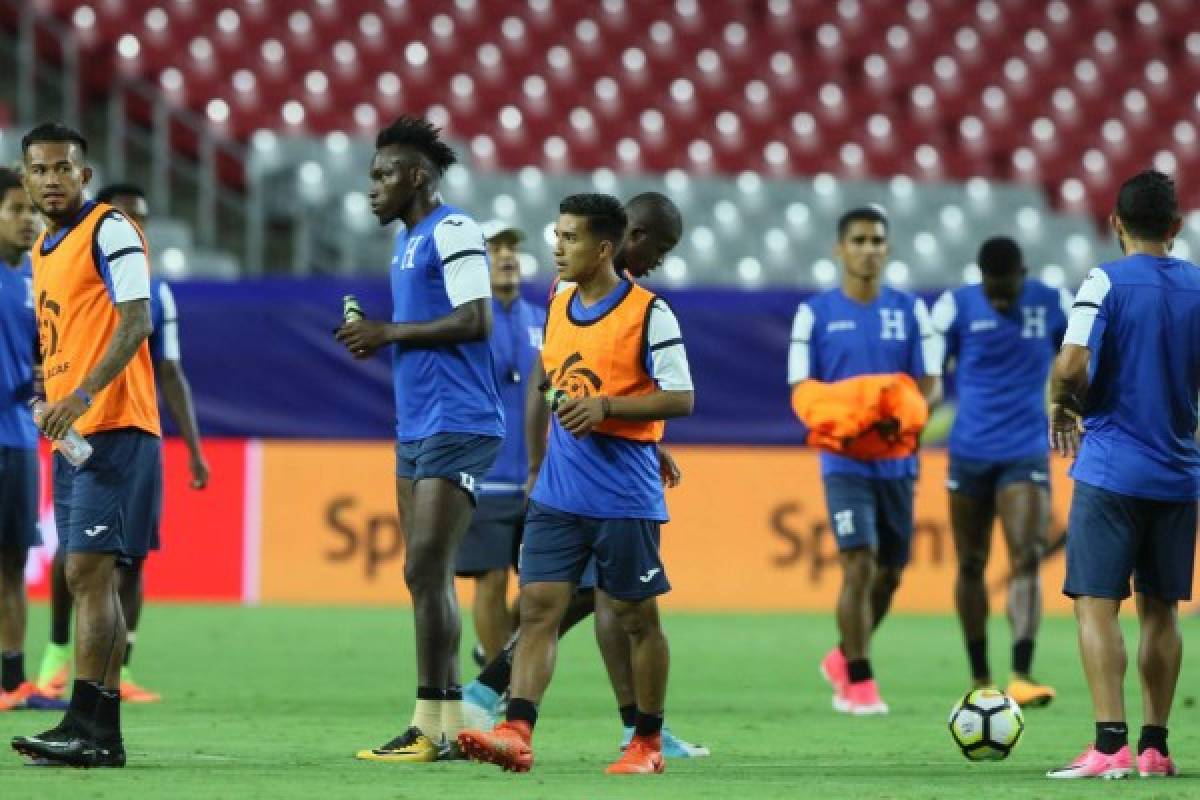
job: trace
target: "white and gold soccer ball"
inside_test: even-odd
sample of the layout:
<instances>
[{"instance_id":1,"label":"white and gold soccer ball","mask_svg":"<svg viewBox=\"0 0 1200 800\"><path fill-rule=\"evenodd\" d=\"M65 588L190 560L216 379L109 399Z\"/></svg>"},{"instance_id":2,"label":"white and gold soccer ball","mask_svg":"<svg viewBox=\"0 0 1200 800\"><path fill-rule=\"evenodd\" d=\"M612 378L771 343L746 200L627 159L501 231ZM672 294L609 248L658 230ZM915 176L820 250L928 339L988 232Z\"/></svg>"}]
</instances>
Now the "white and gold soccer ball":
<instances>
[{"instance_id":1,"label":"white and gold soccer ball","mask_svg":"<svg viewBox=\"0 0 1200 800\"><path fill-rule=\"evenodd\" d=\"M995 761L1007 758L1020 740L1025 726L1022 712L1017 703L1003 692L992 688L972 690L954 706L949 717L949 729L956 744L967 759L974 761Z\"/></svg>"}]
</instances>

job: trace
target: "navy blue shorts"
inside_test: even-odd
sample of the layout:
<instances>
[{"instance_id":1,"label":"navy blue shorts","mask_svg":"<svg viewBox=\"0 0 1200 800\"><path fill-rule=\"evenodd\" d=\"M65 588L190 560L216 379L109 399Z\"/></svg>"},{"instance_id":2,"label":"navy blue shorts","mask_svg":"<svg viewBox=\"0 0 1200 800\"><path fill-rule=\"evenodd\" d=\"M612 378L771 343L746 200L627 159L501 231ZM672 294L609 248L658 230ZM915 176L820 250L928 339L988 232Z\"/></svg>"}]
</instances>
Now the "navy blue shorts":
<instances>
[{"instance_id":1,"label":"navy blue shorts","mask_svg":"<svg viewBox=\"0 0 1200 800\"><path fill-rule=\"evenodd\" d=\"M80 468L73 467L61 454L56 453L53 460L54 513L60 543L67 553L79 552L113 553L128 559L143 559L151 549L157 549L162 500L162 466L161 439L140 429L125 428L93 434L87 437L95 452Z\"/></svg>"},{"instance_id":2,"label":"navy blue shorts","mask_svg":"<svg viewBox=\"0 0 1200 800\"><path fill-rule=\"evenodd\" d=\"M913 532L914 480L909 478L891 479L875 479L849 474L830 474L823 477L824 488L830 526L840 551L869 549L876 553L878 564L894 567L904 567L910 559Z\"/></svg>"},{"instance_id":3,"label":"navy blue shorts","mask_svg":"<svg viewBox=\"0 0 1200 800\"><path fill-rule=\"evenodd\" d=\"M1068 523L1066 576L1063 591L1065 595L1120 599L1129 597L1131 576L1135 591L1169 601L1190 600L1196 540L1197 501L1170 502L1128 496L1076 481Z\"/></svg>"},{"instance_id":4,"label":"navy blue shorts","mask_svg":"<svg viewBox=\"0 0 1200 800\"><path fill-rule=\"evenodd\" d=\"M506 570L513 565L513 553L524 522L526 507L526 499L523 493L513 494L485 494L479 495L472 521L458 548L455 570L460 577L471 577L495 570Z\"/></svg>"},{"instance_id":5,"label":"navy blue shorts","mask_svg":"<svg viewBox=\"0 0 1200 800\"><path fill-rule=\"evenodd\" d=\"M42 543L38 527L38 493L39 467L36 449L0 447L0 548L15 549L36 547Z\"/></svg>"},{"instance_id":6,"label":"navy blue shorts","mask_svg":"<svg viewBox=\"0 0 1200 800\"><path fill-rule=\"evenodd\" d=\"M441 478L451 481L467 492L474 502L478 485L496 460L502 443L502 437L455 433L441 433L419 440L397 443L397 476L414 481L430 478Z\"/></svg>"},{"instance_id":7,"label":"navy blue shorts","mask_svg":"<svg viewBox=\"0 0 1200 800\"><path fill-rule=\"evenodd\" d=\"M1048 456L1043 456L996 462L963 458L951 455L949 462L949 473L946 486L949 491L980 499L991 499L1002 489L1010 484L1028 482L1048 490L1050 486Z\"/></svg>"},{"instance_id":8,"label":"navy blue shorts","mask_svg":"<svg viewBox=\"0 0 1200 800\"><path fill-rule=\"evenodd\" d=\"M530 500L519 567L520 584L552 582L566 582L580 587L590 561L594 558L596 575L595 587L620 600L634 602L667 593L670 587L659 552L659 521L639 519L605 519L568 514Z\"/></svg>"}]
</instances>

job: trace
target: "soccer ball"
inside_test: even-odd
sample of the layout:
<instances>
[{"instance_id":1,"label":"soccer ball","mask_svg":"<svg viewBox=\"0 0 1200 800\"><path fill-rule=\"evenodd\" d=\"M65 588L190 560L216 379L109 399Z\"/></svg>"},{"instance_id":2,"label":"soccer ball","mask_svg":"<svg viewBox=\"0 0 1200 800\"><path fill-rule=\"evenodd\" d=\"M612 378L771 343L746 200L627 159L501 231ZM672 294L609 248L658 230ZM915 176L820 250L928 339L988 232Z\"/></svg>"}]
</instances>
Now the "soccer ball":
<instances>
[{"instance_id":1,"label":"soccer ball","mask_svg":"<svg viewBox=\"0 0 1200 800\"><path fill-rule=\"evenodd\" d=\"M954 706L950 714L948 724L952 737L964 756L971 761L993 761L1005 759L1019 742L1025 726L1021 709L1013 699L997 689L985 688L971 691Z\"/></svg>"}]
</instances>

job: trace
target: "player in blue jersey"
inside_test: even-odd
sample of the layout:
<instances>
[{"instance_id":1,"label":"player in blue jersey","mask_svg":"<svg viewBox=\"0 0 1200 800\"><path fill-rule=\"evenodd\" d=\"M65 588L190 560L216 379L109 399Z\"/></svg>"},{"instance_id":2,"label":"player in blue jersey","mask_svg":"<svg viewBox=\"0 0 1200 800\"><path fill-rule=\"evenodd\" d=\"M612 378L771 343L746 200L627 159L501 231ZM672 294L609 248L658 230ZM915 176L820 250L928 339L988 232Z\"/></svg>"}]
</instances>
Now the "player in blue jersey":
<instances>
[{"instance_id":1,"label":"player in blue jersey","mask_svg":"<svg viewBox=\"0 0 1200 800\"><path fill-rule=\"evenodd\" d=\"M149 348L155 368L156 385L169 415L182 436L189 450L190 487L203 490L209 481L209 467L204 457L189 383L182 367L175 300L169 285L161 278L152 276L150 288L151 321L154 329L149 339ZM137 541L130 542L130 563L119 567L119 589L122 611L126 620L127 642L120 678L121 700L128 703L152 703L161 701L161 695L139 685L133 678L131 663L144 601L144 565L149 553L160 548L158 525L136 531ZM71 652L69 641L72 599L66 585L65 550L60 548L55 552L51 585L51 633L38 676L38 688L48 696L61 697L69 680ZM134 221L144 234L149 220L149 209L144 191L136 184L118 183L101 188L94 197L97 202L108 203Z\"/></svg>"},{"instance_id":2,"label":"player in blue jersey","mask_svg":"<svg viewBox=\"0 0 1200 800\"><path fill-rule=\"evenodd\" d=\"M27 617L25 570L29 549L42 543L38 529L38 478L37 433L28 404L35 394L36 331L31 266L28 253L40 230L38 215L17 173L0 167L0 710L65 708L64 704L51 701L25 678L24 651Z\"/></svg>"},{"instance_id":3,"label":"player in blue jersey","mask_svg":"<svg viewBox=\"0 0 1200 800\"><path fill-rule=\"evenodd\" d=\"M479 486L478 501L470 527L460 544L456 564L456 575L475 579L474 625L486 662L497 657L513 633L514 621L507 600L508 579L525 514L525 486L530 467L525 435L525 410L527 390L541 346L546 310L521 298L519 249L524 233L495 219L482 225L490 263L493 327L489 342L505 418L505 439L496 461Z\"/></svg>"},{"instance_id":4,"label":"player in blue jersey","mask_svg":"<svg viewBox=\"0 0 1200 800\"><path fill-rule=\"evenodd\" d=\"M461 210L440 202L438 180L456 160L453 150L440 139L439 131L422 118L402 116L378 135L370 172L370 206L382 225L401 222L390 270L394 310L392 322L364 320L344 324L336 336L356 358L367 359L384 347L392 347L397 423L397 500L405 538L405 580L413 601L418 698L409 728L379 748L359 751L359 759L392 762L428 762L458 756L453 741L463 726L458 661L461 621L453 582L455 553L471 519L477 488L498 456L504 432L504 418L488 339L492 326L491 286L484 239L478 224Z\"/></svg>"},{"instance_id":5,"label":"player in blue jersey","mask_svg":"<svg viewBox=\"0 0 1200 800\"><path fill-rule=\"evenodd\" d=\"M612 259L624 236L627 218L618 201L606 195L584 194L563 199L556 225L556 263L563 279L574 283L550 302L542 360L555 401L549 446L531 497L520 561L521 616L507 719L491 731L466 731L459 742L473 758L523 772L533 765L532 736L540 702L552 674L561 621L590 558L595 557L598 589L608 593L633 647L637 709L636 734L620 760L608 768L610 773L662 772L661 732L669 655L654 599L670 589L658 551L659 527L667 518L656 447L667 419L691 413L693 391L682 338L675 316L656 296L617 273Z\"/></svg>"},{"instance_id":6,"label":"player in blue jersey","mask_svg":"<svg viewBox=\"0 0 1200 800\"><path fill-rule=\"evenodd\" d=\"M1050 517L1048 447L1046 437L1045 389L1053 359L1064 334L1071 295L1028 277L1019 245L1008 237L995 237L984 242L977 258L983 281L944 293L932 309L933 324L945 343L947 367L956 371L959 402L949 442L949 507L958 561L955 597L975 687L993 685L987 655L988 594L984 574L989 555L995 518L999 516L1008 549L1011 572L1008 596L1008 616L1012 631L1012 674L1006 691L1023 707L1047 705L1055 696L1053 688L1037 683L1030 674L1042 606L1038 567L1046 546Z\"/></svg>"},{"instance_id":7,"label":"player in blue jersey","mask_svg":"<svg viewBox=\"0 0 1200 800\"><path fill-rule=\"evenodd\" d=\"M927 310L921 299L880 284L888 253L888 219L877 207L850 210L839 218L835 254L842 266L841 287L817 294L799 306L794 320L788 368L789 382L794 386L808 379L831 383L860 375L905 373L915 379L930 407L940 401L942 351ZM841 641L822 659L821 670L834 689L833 705L837 711L859 715L880 714L889 711L876 683L869 658L870 638L885 616L909 559L913 527L913 492L918 469L916 456L867 462L822 451L820 461L830 526L836 538L843 578L835 615Z\"/></svg>"},{"instance_id":8,"label":"player in blue jersey","mask_svg":"<svg viewBox=\"0 0 1200 800\"><path fill-rule=\"evenodd\" d=\"M1123 692L1127 656L1117 614L1132 579L1141 631L1138 653L1143 715L1135 766L1142 776L1171 776L1177 773L1167 747L1167 726L1183 654L1177 603L1191 598L1200 487L1200 448L1195 440L1200 373L1200 267L1168 255L1182 224L1174 183L1160 172L1144 171L1120 187L1112 220L1124 257L1091 270L1076 296L1061 352L1054 365L1051 388L1050 436L1052 449L1075 460L1071 470L1075 483L1068 526L1065 593L1074 600L1082 662L1090 689L1096 727L1094 743L1072 764L1048 774L1052 778L1123 777L1133 770Z\"/></svg>"},{"instance_id":9,"label":"player in blue jersey","mask_svg":"<svg viewBox=\"0 0 1200 800\"><path fill-rule=\"evenodd\" d=\"M604 591L595 591L595 569L588 568L560 625L561 636L595 611L595 634L612 685L623 730L622 748L627 747L635 733L636 704L630 639L619 621L611 600ZM620 272L638 281L656 270L681 240L684 221L678 207L664 194L646 191L633 197L624 206L628 222L624 238L614 257L614 264ZM469 727L487 729L493 724L511 680L512 656L516 641L513 636L499 656L487 663L474 681L464 687L464 708ZM548 407L538 386L545 377L539 361L534 364L535 380L531 381L525 411L529 473L526 490L531 491L544 458L549 421ZM689 742L675 735L669 726L664 725L662 732L662 751L665 758L691 758L711 755L707 747ZM678 466L665 448L658 446L658 454L661 482L666 489L677 486L682 478ZM554 293L568 287L568 283L559 280Z\"/></svg>"}]
</instances>

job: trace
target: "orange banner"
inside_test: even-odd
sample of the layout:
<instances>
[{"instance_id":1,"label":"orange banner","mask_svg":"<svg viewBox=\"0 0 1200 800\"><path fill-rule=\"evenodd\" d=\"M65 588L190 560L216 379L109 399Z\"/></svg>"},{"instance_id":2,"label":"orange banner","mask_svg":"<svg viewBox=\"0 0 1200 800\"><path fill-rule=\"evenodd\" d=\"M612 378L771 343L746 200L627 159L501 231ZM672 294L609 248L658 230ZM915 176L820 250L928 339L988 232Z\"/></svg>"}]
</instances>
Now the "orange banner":
<instances>
[{"instance_id":1,"label":"orange banner","mask_svg":"<svg viewBox=\"0 0 1200 800\"><path fill-rule=\"evenodd\" d=\"M674 590L664 603L675 608L759 610L832 610L840 583L836 544L829 529L816 451L801 448L681 447L671 449L684 473L683 485L667 494L673 521L663 530L663 551ZM921 454L921 473L916 492L913 556L895 600L895 609L944 612L953 610L953 588L956 566L953 538L948 521L946 482L947 458L943 450L927 450ZM1065 529L1071 486L1066 461L1052 460L1053 518L1050 537L1053 542ZM1046 609L1065 609L1070 606L1060 592L1065 564L1061 549L1048 555L1042 571ZM1008 563L1006 549L997 524L987 576L997 608L1001 608Z\"/></svg>"},{"instance_id":2,"label":"orange banner","mask_svg":"<svg viewBox=\"0 0 1200 800\"><path fill-rule=\"evenodd\" d=\"M816 453L803 448L679 447L672 450L684 473L683 485L667 494L673 521L663 528L664 557L674 590L663 602L669 608L707 610L826 610L832 607L840 581L833 536L829 533ZM409 601L403 580L403 542L394 501L394 450L389 443L272 442L263 444L259 598L265 602L395 604ZM947 516L945 452L925 451L917 490L914 553L895 603L898 609L945 612L953 609L954 549ZM1064 532L1071 487L1063 460L1052 461L1053 497L1052 542ZM1069 608L1060 591L1065 566L1061 549L1050 553L1042 571L1047 609ZM1001 608L1008 567L1006 549L997 529L988 576L997 608ZM469 602L469 581L459 582L464 602Z\"/></svg>"}]
</instances>

